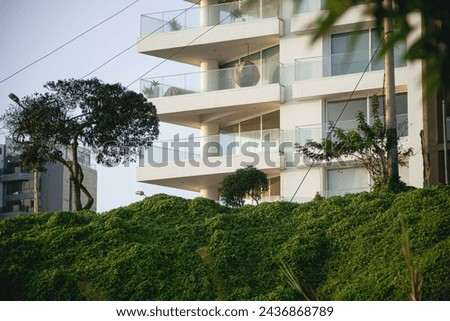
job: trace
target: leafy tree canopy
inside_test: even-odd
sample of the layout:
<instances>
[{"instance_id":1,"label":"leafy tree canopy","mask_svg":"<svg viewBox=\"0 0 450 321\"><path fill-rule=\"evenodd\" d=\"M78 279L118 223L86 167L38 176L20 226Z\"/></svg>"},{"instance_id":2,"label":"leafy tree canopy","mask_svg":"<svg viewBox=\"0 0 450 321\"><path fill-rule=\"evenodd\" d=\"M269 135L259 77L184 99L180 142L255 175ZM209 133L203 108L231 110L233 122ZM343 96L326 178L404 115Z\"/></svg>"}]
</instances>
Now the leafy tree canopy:
<instances>
[{"instance_id":1,"label":"leafy tree canopy","mask_svg":"<svg viewBox=\"0 0 450 321\"><path fill-rule=\"evenodd\" d=\"M248 166L247 168L238 169L235 173L225 177L222 184L220 192L221 198L227 206L239 207L245 204L245 198L251 198L258 204L262 197L262 192L269 190L269 185L267 175L263 172L252 166Z\"/></svg>"},{"instance_id":2,"label":"leafy tree canopy","mask_svg":"<svg viewBox=\"0 0 450 321\"><path fill-rule=\"evenodd\" d=\"M13 94L9 95L16 103L9 108L1 118L10 131L15 149L21 153L21 159L28 168L41 170L46 162L59 162L68 168L74 191L74 205L75 211L81 209L80 190L85 193L89 200L85 208L92 206L93 200L83 183L84 175L78 160L79 146L89 147L95 155L97 162L111 167L121 161L135 161L142 148L150 146L159 133L157 112L154 105L146 101L145 97L127 89L120 84L107 84L95 78L86 80L79 80L73 79L48 82L43 87L49 91L44 93L27 96L20 100ZM64 152L68 152L70 156L66 156Z\"/></svg>"}]
</instances>

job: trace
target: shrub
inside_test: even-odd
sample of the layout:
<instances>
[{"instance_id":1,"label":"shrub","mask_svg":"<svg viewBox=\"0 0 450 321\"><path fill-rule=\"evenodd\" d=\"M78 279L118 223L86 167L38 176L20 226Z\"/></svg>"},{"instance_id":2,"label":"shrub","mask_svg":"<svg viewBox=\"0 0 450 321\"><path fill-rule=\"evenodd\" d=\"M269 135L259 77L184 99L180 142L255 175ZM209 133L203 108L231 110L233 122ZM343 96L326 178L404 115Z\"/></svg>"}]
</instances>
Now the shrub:
<instances>
[{"instance_id":1,"label":"shrub","mask_svg":"<svg viewBox=\"0 0 450 321\"><path fill-rule=\"evenodd\" d=\"M250 198L258 204L260 199L262 198L262 193L269 189L269 182L266 174L252 166L248 166L247 168L238 169L234 174L229 175L224 178L221 185L220 194L222 201L228 206L239 207L245 204L245 198Z\"/></svg>"}]
</instances>

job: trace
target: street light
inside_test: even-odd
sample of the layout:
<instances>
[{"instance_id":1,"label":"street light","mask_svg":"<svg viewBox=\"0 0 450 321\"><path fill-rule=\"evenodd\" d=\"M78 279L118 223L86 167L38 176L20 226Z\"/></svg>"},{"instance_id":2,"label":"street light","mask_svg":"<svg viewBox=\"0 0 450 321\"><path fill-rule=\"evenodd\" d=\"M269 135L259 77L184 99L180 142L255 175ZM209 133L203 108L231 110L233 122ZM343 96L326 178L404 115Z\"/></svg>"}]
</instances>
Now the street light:
<instances>
[{"instance_id":1,"label":"street light","mask_svg":"<svg viewBox=\"0 0 450 321\"><path fill-rule=\"evenodd\" d=\"M136 191L135 194L139 196L146 197L145 193L143 191L139 190L140 191Z\"/></svg>"}]
</instances>

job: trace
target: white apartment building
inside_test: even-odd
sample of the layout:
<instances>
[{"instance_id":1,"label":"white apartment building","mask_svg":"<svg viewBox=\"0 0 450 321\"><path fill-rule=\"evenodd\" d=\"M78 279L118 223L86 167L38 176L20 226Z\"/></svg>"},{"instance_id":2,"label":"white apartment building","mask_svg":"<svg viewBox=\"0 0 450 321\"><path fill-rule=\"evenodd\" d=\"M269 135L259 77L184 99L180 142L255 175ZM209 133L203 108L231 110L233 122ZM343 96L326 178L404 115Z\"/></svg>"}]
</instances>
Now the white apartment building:
<instances>
[{"instance_id":1,"label":"white apartment building","mask_svg":"<svg viewBox=\"0 0 450 321\"><path fill-rule=\"evenodd\" d=\"M294 151L293 144L303 143L308 139L319 140L327 135L330 121L339 120L336 126L347 129L356 128L356 111L363 111L370 122L371 114L370 96L383 94L384 78L383 61L379 58L371 59L381 41L376 36L374 18L365 14L364 5L352 7L332 28L331 32L315 42L312 41L316 31L314 23L325 11L325 0L263 0L233 1L203 0L189 9L142 15L138 52L144 54L197 66L198 72L141 79L141 89L157 108L161 121L199 129L199 137L175 137L174 142L158 142L137 169L137 181L199 192L202 196L217 200L220 183L225 176L240 168L250 164L265 172L270 179L270 189L265 196L265 200L282 200L307 201L319 193L326 196L369 190L372 183L367 172L350 160L313 164ZM425 100L422 78L424 67L422 62L404 62L402 53L420 33L420 14L408 18L417 28L406 41L395 49L395 74L397 102L397 120L402 146L414 148L414 155L408 159L408 167L400 168L401 179L411 186L423 187L425 175L431 184L443 182L444 164L443 124L437 97ZM421 144L420 131L424 129L427 139ZM237 63L246 63L247 67L237 71ZM424 164L423 151L428 154L430 162ZM348 105L340 117L344 105Z\"/></svg>"}]
</instances>

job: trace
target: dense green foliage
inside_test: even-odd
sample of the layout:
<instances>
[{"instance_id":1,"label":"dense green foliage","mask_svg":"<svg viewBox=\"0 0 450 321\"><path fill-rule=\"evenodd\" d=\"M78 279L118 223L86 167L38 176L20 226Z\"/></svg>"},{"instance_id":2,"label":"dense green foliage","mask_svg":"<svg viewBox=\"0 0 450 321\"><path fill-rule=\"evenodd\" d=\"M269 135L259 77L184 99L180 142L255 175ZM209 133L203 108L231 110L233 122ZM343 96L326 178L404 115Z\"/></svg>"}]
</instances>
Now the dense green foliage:
<instances>
[{"instance_id":1,"label":"dense green foliage","mask_svg":"<svg viewBox=\"0 0 450 321\"><path fill-rule=\"evenodd\" d=\"M250 165L249 167L237 169L234 173L229 175L224 178L221 184L220 193L221 200L228 206L239 207L245 204L245 199L249 198L253 200L258 204L262 197L262 193L269 190L269 181L267 176L265 173Z\"/></svg>"},{"instance_id":2,"label":"dense green foliage","mask_svg":"<svg viewBox=\"0 0 450 321\"><path fill-rule=\"evenodd\" d=\"M377 193L366 193L324 199L319 197L309 203L299 204L280 202L230 209L201 198L190 200L163 195L155 195L140 202L99 215L87 211L75 213L47 213L0 220L0 300L272 300L293 300L301 298L289 285L280 267L280 261L285 262L299 278L313 288L321 300L407 300L409 288L408 267L401 251L403 229L408 229L416 266L424 275L423 300L450 300L450 187L413 190L399 194Z\"/></svg>"}]
</instances>

